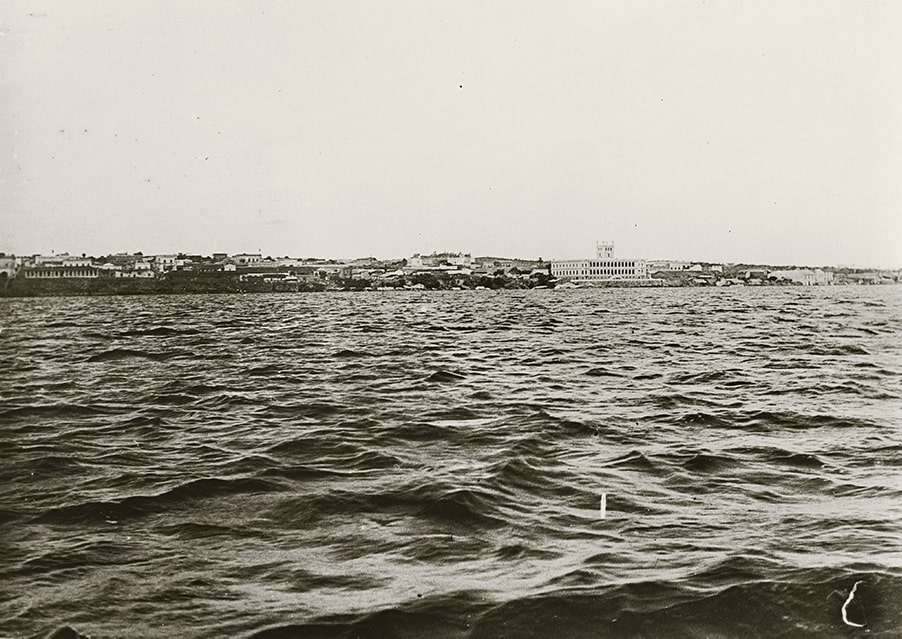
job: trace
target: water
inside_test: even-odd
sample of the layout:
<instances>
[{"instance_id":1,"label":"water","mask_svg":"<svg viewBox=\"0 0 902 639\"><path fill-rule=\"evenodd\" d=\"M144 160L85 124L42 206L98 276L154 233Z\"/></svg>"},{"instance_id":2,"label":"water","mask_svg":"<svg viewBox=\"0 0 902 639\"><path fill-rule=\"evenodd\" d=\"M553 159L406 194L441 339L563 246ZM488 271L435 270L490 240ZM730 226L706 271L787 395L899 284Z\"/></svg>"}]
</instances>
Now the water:
<instances>
[{"instance_id":1,"label":"water","mask_svg":"<svg viewBox=\"0 0 902 639\"><path fill-rule=\"evenodd\" d=\"M587 637L902 636L902 287L838 287L813 288L435 292L82 298L0 300L0 354L4 380L0 394L0 575L0 636L43 636L67 625L93 637Z\"/></svg>"}]
</instances>

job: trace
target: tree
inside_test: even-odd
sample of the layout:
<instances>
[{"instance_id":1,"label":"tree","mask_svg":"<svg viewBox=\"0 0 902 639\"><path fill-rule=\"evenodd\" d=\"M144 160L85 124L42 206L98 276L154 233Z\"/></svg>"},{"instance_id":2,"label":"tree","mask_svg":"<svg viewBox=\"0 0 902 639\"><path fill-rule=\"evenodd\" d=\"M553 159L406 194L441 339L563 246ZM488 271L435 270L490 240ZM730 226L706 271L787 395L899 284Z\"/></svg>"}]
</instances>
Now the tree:
<instances>
[{"instance_id":1,"label":"tree","mask_svg":"<svg viewBox=\"0 0 902 639\"><path fill-rule=\"evenodd\" d=\"M426 272L421 273L415 273L410 279L413 284L420 284L429 289L436 289L440 288L440 283L438 279L434 274Z\"/></svg>"}]
</instances>

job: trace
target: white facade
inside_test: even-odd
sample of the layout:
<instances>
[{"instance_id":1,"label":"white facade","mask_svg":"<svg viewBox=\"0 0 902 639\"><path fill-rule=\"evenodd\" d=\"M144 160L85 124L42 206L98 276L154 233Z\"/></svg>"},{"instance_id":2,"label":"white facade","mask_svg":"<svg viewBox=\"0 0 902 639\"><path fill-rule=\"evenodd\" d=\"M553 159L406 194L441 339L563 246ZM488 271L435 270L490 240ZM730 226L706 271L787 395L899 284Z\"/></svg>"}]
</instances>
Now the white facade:
<instances>
[{"instance_id":1,"label":"white facade","mask_svg":"<svg viewBox=\"0 0 902 639\"><path fill-rule=\"evenodd\" d=\"M74 278L82 279L87 278L98 278L100 269L91 267L68 267L46 266L39 266L25 269L21 272L27 279L58 279L63 278L67 279Z\"/></svg>"},{"instance_id":2,"label":"white facade","mask_svg":"<svg viewBox=\"0 0 902 639\"><path fill-rule=\"evenodd\" d=\"M16 277L19 267L19 260L13 256L4 256L0 258L0 274L4 274L8 278Z\"/></svg>"},{"instance_id":3,"label":"white facade","mask_svg":"<svg viewBox=\"0 0 902 639\"><path fill-rule=\"evenodd\" d=\"M85 258L71 256L65 258L62 262L62 266L67 267L88 267L92 266L92 260Z\"/></svg>"},{"instance_id":4,"label":"white facade","mask_svg":"<svg viewBox=\"0 0 902 639\"><path fill-rule=\"evenodd\" d=\"M468 254L447 254L444 258L450 265L461 266L471 266L473 263L473 259L471 254L467 253Z\"/></svg>"},{"instance_id":5,"label":"white facade","mask_svg":"<svg viewBox=\"0 0 902 639\"><path fill-rule=\"evenodd\" d=\"M171 271L184 264L183 260L178 259L177 255L158 255L154 257L154 263L157 271L162 272Z\"/></svg>"},{"instance_id":6,"label":"white facade","mask_svg":"<svg viewBox=\"0 0 902 639\"><path fill-rule=\"evenodd\" d=\"M91 267L93 265L92 260L85 257L75 256L71 256L67 253L48 255L33 255L29 265L38 266L63 266L73 268Z\"/></svg>"},{"instance_id":7,"label":"white facade","mask_svg":"<svg viewBox=\"0 0 902 639\"><path fill-rule=\"evenodd\" d=\"M648 279L647 263L643 260L625 260L613 259L611 260L556 260L551 262L551 274L556 277L564 277L577 281L629 280Z\"/></svg>"},{"instance_id":8,"label":"white facade","mask_svg":"<svg viewBox=\"0 0 902 639\"><path fill-rule=\"evenodd\" d=\"M258 264L263 261L262 254L257 253L255 254L237 254L232 256L232 259L236 264L245 266Z\"/></svg>"},{"instance_id":9,"label":"white facade","mask_svg":"<svg viewBox=\"0 0 902 639\"><path fill-rule=\"evenodd\" d=\"M425 255L416 254L407 260L407 264L408 268L424 268L437 267L442 265L463 266L468 267L473 265L474 261L472 255L468 253L434 253L431 255Z\"/></svg>"},{"instance_id":10,"label":"white facade","mask_svg":"<svg viewBox=\"0 0 902 639\"><path fill-rule=\"evenodd\" d=\"M614 243L598 243L596 259L566 260L555 260L551 262L551 274L555 277L567 278L575 282L594 282L618 280L643 280L650 279L646 260L617 258L614 254Z\"/></svg>"},{"instance_id":11,"label":"white facade","mask_svg":"<svg viewBox=\"0 0 902 639\"><path fill-rule=\"evenodd\" d=\"M652 273L663 271L672 272L686 270L690 265L690 263L685 261L665 260L648 260L647 264L649 272Z\"/></svg>"},{"instance_id":12,"label":"white facade","mask_svg":"<svg viewBox=\"0 0 902 639\"><path fill-rule=\"evenodd\" d=\"M793 269L791 270L781 270L769 272L769 276L774 276L782 279L786 279L806 286L815 285L823 285L832 284L834 280L834 273L820 269Z\"/></svg>"},{"instance_id":13,"label":"white facade","mask_svg":"<svg viewBox=\"0 0 902 639\"><path fill-rule=\"evenodd\" d=\"M36 266L55 264L61 264L65 259L69 257L68 253L62 253L64 254L52 255L33 255L30 263Z\"/></svg>"}]
</instances>

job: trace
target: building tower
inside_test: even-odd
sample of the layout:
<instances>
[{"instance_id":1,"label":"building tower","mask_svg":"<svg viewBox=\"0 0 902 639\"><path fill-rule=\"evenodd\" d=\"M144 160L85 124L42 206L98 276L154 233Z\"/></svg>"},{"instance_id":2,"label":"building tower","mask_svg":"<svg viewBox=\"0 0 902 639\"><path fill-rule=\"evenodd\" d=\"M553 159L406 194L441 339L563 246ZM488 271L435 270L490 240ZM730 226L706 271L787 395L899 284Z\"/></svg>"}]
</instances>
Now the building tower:
<instances>
[{"instance_id":1,"label":"building tower","mask_svg":"<svg viewBox=\"0 0 902 639\"><path fill-rule=\"evenodd\" d=\"M597 255L597 259L602 260L612 260L614 257L614 242L601 242L596 244Z\"/></svg>"}]
</instances>

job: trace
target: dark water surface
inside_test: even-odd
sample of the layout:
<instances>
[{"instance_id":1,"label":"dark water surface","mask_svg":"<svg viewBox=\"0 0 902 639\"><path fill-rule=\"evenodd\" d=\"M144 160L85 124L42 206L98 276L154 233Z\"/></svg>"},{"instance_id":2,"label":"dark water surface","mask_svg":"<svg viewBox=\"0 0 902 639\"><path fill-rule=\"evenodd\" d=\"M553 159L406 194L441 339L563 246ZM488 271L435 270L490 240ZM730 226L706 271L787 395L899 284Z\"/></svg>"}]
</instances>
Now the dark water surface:
<instances>
[{"instance_id":1,"label":"dark water surface","mask_svg":"<svg viewBox=\"0 0 902 639\"><path fill-rule=\"evenodd\" d=\"M42 636L65 625L96 637L591 637L902 636L902 287L879 287L314 294L0 300L0 451L0 637Z\"/></svg>"}]
</instances>

